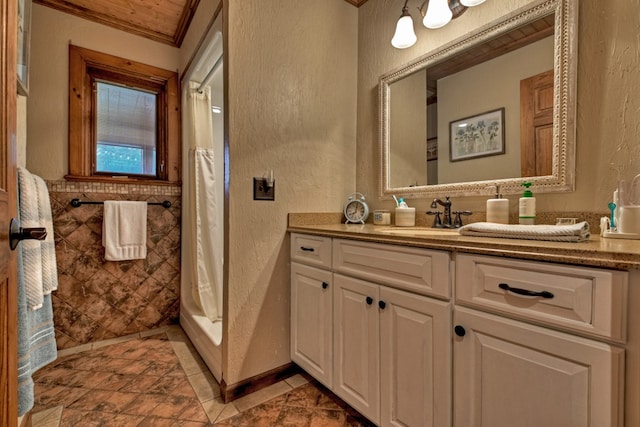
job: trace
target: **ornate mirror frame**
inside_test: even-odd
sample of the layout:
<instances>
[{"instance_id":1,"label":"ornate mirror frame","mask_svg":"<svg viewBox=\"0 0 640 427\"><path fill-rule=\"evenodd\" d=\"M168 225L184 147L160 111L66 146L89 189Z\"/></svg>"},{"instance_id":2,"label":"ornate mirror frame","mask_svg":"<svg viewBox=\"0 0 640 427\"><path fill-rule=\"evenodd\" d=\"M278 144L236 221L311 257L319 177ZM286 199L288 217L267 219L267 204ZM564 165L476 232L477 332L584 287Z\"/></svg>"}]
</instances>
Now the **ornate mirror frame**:
<instances>
[{"instance_id":1,"label":"ornate mirror frame","mask_svg":"<svg viewBox=\"0 0 640 427\"><path fill-rule=\"evenodd\" d=\"M379 118L380 134L379 144L380 154L379 197L386 199L392 194L415 198L430 198L444 195L455 196L475 196L488 193L490 185L499 184L502 194L518 194L522 192L520 184L526 179L534 184L537 193L572 192L575 187L575 136L577 53L578 0L536 0L525 7L515 11L463 37L453 41L381 77L379 83L380 114ZM390 110L390 84L406 76L429 66L525 24L551 14L555 14L554 47L553 163L551 175L521 178L494 179L496 180L390 188L390 134L389 130Z\"/></svg>"}]
</instances>

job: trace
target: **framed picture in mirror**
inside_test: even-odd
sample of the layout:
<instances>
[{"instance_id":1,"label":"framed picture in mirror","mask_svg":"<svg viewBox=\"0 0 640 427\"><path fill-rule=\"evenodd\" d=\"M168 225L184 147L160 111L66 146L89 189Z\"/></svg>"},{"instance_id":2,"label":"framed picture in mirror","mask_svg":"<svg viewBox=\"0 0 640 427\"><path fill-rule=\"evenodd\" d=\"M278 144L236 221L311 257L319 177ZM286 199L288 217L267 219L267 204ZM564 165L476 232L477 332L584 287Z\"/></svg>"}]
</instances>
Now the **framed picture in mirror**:
<instances>
[{"instance_id":1,"label":"framed picture in mirror","mask_svg":"<svg viewBox=\"0 0 640 427\"><path fill-rule=\"evenodd\" d=\"M426 147L427 161L433 160L437 160L438 158L438 140L437 136L432 138L428 138L427 141Z\"/></svg>"},{"instance_id":2,"label":"framed picture in mirror","mask_svg":"<svg viewBox=\"0 0 640 427\"><path fill-rule=\"evenodd\" d=\"M18 23L17 27L18 31L17 38L17 87L19 95L27 96L29 91L29 69L30 47L31 4L31 0L18 0Z\"/></svg>"},{"instance_id":3,"label":"framed picture in mirror","mask_svg":"<svg viewBox=\"0 0 640 427\"><path fill-rule=\"evenodd\" d=\"M450 160L452 162L502 154L505 154L505 130L504 123L505 109L502 108L463 118L450 122Z\"/></svg>"}]
</instances>

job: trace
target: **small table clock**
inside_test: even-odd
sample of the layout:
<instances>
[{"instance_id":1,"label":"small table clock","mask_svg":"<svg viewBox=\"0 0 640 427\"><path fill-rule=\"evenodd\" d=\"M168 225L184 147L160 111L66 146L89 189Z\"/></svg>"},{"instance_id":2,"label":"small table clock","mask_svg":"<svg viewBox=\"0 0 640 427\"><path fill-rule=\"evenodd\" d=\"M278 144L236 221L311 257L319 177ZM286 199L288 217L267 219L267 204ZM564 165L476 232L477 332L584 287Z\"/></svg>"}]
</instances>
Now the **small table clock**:
<instances>
[{"instance_id":1,"label":"small table clock","mask_svg":"<svg viewBox=\"0 0 640 427\"><path fill-rule=\"evenodd\" d=\"M364 224L369 214L369 208L365 201L365 196L361 193L357 192L348 196L348 199L344 207L344 214L346 218L346 223L359 223Z\"/></svg>"}]
</instances>

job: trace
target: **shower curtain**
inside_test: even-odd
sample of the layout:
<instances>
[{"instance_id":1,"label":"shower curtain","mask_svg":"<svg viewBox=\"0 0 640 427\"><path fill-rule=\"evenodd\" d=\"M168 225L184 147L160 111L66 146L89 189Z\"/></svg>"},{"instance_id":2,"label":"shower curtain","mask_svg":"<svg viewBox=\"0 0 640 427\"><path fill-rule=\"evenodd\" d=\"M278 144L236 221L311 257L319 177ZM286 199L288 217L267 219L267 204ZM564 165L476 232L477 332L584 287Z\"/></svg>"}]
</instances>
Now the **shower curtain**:
<instances>
[{"instance_id":1,"label":"shower curtain","mask_svg":"<svg viewBox=\"0 0 640 427\"><path fill-rule=\"evenodd\" d=\"M201 91L197 90L198 84L191 83L188 91L186 135L189 146L189 183L183 195L188 204L184 214L188 215L188 228L190 235L190 241L188 258L190 263L192 293L195 301L211 321L222 320L222 277L223 249L220 245L223 224L218 224L218 209L222 209L215 186L216 182L214 163L213 131L210 88L206 87Z\"/></svg>"}]
</instances>

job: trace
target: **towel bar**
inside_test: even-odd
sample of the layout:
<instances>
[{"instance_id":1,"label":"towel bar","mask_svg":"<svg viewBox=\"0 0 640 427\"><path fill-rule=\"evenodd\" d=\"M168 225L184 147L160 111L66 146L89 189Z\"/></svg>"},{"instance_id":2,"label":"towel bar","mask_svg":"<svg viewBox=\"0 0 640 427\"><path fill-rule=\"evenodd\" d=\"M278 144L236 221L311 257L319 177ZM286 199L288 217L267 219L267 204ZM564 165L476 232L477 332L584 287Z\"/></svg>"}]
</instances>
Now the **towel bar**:
<instances>
[{"instance_id":1,"label":"towel bar","mask_svg":"<svg viewBox=\"0 0 640 427\"><path fill-rule=\"evenodd\" d=\"M82 201L79 199L75 198L70 201L70 204L74 207L79 207L84 204L104 204L104 202L94 201ZM171 206L171 202L167 200L166 200L162 202L147 202L149 206L150 205L160 205L166 208L172 207Z\"/></svg>"}]
</instances>

